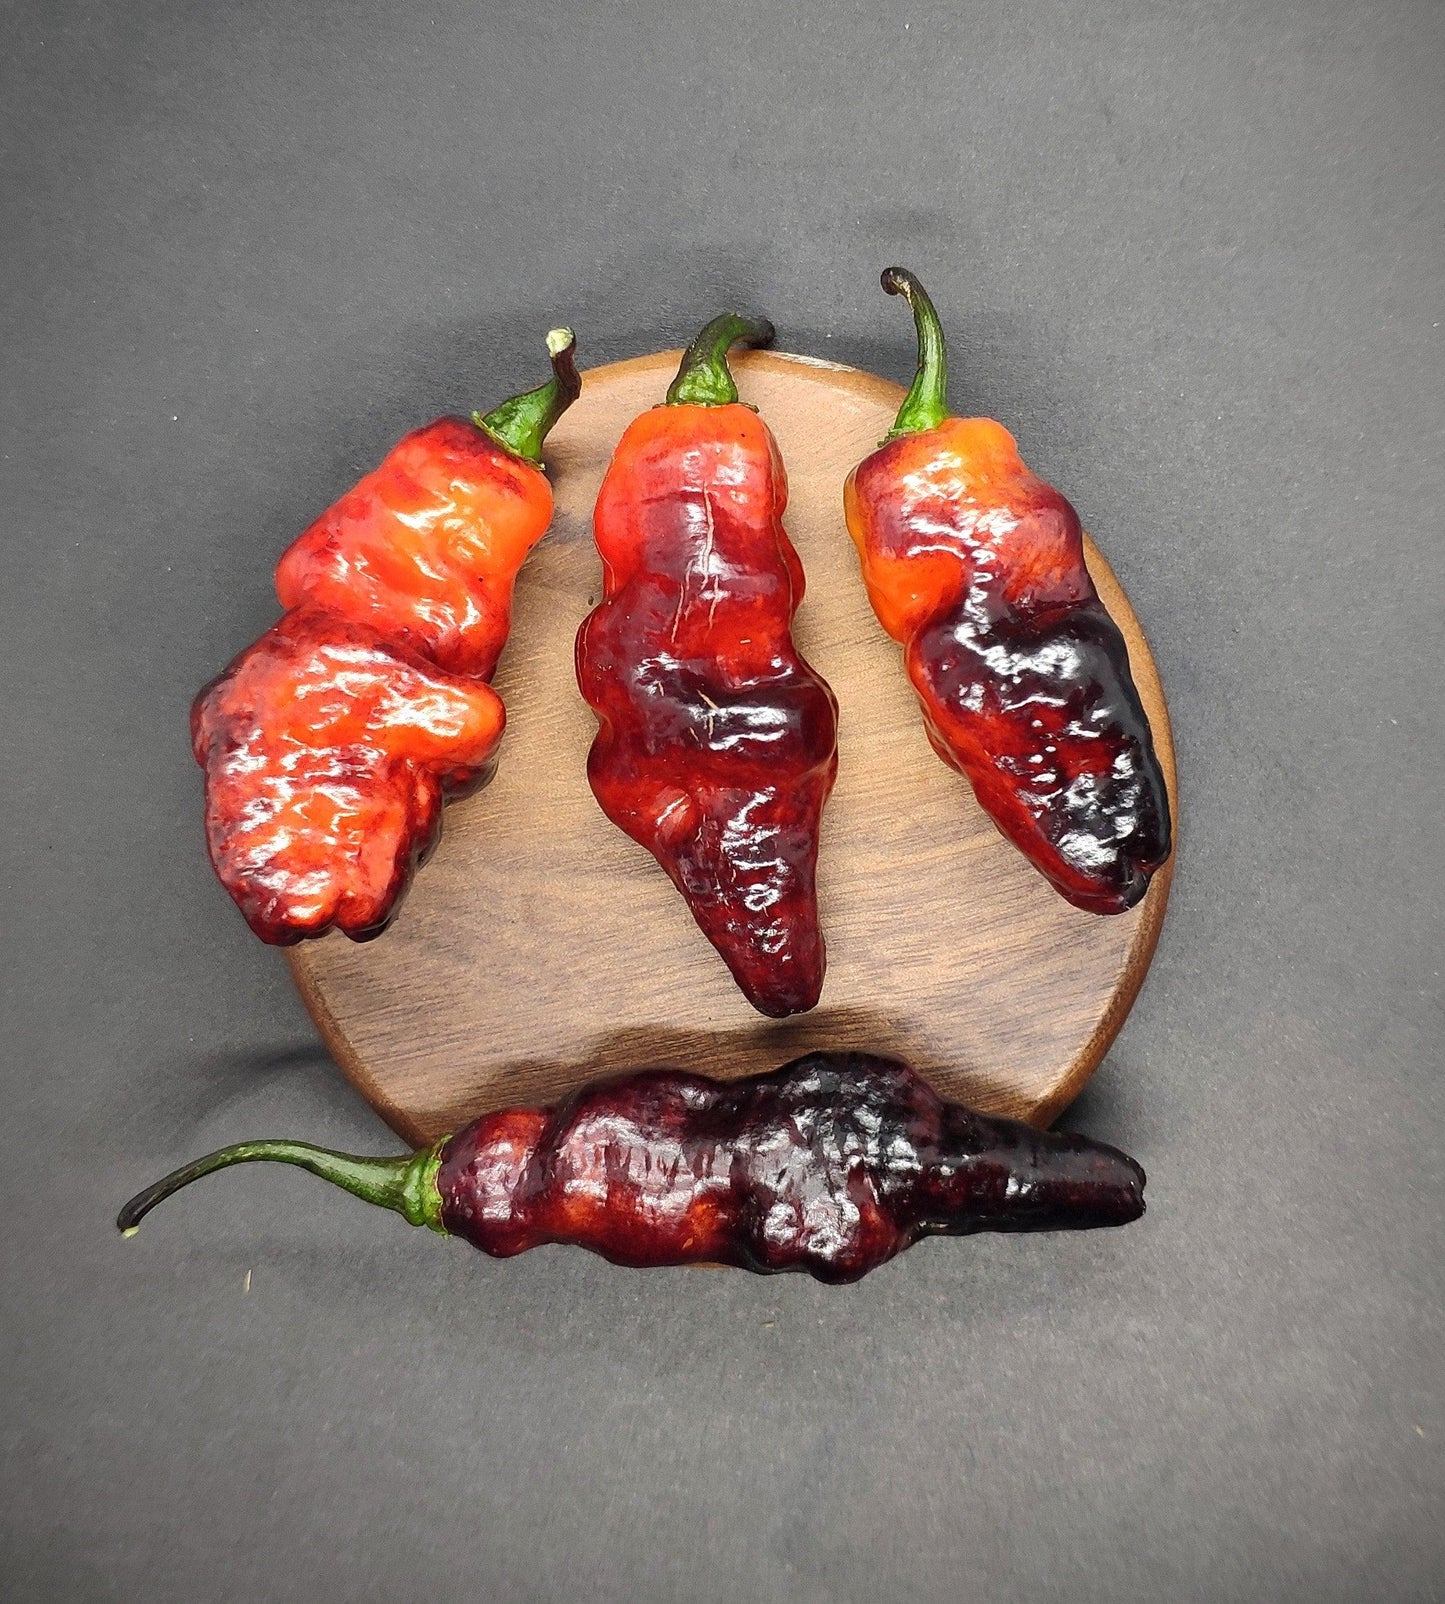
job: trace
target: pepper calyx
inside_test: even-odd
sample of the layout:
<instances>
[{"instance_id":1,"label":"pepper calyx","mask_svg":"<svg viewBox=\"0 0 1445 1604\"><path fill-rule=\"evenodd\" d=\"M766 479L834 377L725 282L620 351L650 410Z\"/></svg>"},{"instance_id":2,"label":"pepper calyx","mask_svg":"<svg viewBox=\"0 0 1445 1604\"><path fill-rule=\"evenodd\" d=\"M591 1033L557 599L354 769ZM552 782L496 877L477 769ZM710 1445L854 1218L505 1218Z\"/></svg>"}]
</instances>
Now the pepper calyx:
<instances>
[{"instance_id":1,"label":"pepper calyx","mask_svg":"<svg viewBox=\"0 0 1445 1604\"><path fill-rule=\"evenodd\" d=\"M723 406L739 403L738 390L726 360L731 345L742 343L755 347L769 345L776 334L773 324L767 319L746 317L732 311L714 318L702 329L683 355L677 375L667 392L665 405Z\"/></svg>"},{"instance_id":2,"label":"pepper calyx","mask_svg":"<svg viewBox=\"0 0 1445 1604\"><path fill-rule=\"evenodd\" d=\"M438 1183L443 1150L450 1138L444 1136L429 1148L417 1152L408 1167L404 1183L405 1193L401 1212L411 1225L426 1227L439 1234L449 1235L442 1219L443 1200Z\"/></svg>"},{"instance_id":3,"label":"pepper calyx","mask_svg":"<svg viewBox=\"0 0 1445 1604\"><path fill-rule=\"evenodd\" d=\"M473 422L504 450L536 466L542 466L542 447L549 431L581 392L581 378L575 363L576 336L570 328L558 327L550 330L545 338L553 373L550 378L537 388L506 400L487 414L473 413Z\"/></svg>"}]
</instances>

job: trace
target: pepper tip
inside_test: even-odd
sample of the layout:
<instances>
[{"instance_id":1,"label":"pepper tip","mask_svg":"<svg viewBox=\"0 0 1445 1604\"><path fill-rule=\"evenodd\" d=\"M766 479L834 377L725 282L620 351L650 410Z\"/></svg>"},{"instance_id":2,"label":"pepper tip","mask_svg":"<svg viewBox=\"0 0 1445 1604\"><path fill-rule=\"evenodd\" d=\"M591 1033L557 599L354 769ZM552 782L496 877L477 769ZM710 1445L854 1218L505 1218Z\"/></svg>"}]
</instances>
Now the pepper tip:
<instances>
[{"instance_id":1,"label":"pepper tip","mask_svg":"<svg viewBox=\"0 0 1445 1604\"><path fill-rule=\"evenodd\" d=\"M546 337L546 345L549 355L554 358L576 345L576 335L570 327L561 326L549 330Z\"/></svg>"}]
</instances>

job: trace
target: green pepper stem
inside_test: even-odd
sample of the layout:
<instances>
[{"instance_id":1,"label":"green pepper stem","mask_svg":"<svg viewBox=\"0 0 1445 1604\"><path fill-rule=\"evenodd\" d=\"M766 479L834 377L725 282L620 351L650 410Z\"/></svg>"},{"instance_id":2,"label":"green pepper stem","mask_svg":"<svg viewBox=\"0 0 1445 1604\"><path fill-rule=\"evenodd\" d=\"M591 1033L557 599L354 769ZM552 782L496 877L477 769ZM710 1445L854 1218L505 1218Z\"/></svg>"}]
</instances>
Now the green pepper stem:
<instances>
[{"instance_id":1,"label":"green pepper stem","mask_svg":"<svg viewBox=\"0 0 1445 1604\"><path fill-rule=\"evenodd\" d=\"M506 400L488 414L473 413L474 421L505 449L517 456L538 465L542 463L542 447L548 432L581 392L581 380L575 362L575 335L569 328L554 328L547 333L546 342L552 366L552 376L538 388Z\"/></svg>"},{"instance_id":2,"label":"green pepper stem","mask_svg":"<svg viewBox=\"0 0 1445 1604\"><path fill-rule=\"evenodd\" d=\"M436 1184L442 1142L413 1153L390 1158L369 1158L333 1152L303 1143L279 1140L256 1140L229 1146L197 1160L163 1178L126 1203L117 1217L117 1227L126 1235L134 1234L145 1215L173 1192L210 1173L240 1163L268 1161L297 1165L340 1187L362 1200L401 1213L412 1225L425 1225L444 1234L441 1218L441 1197Z\"/></svg>"},{"instance_id":3,"label":"green pepper stem","mask_svg":"<svg viewBox=\"0 0 1445 1604\"><path fill-rule=\"evenodd\" d=\"M886 268L881 276L882 288L890 295L903 295L910 306L917 331L918 363L915 378L884 444L905 434L924 431L937 427L948 418L946 349L941 325L934 305L916 276L909 270L897 266Z\"/></svg>"},{"instance_id":4,"label":"green pepper stem","mask_svg":"<svg viewBox=\"0 0 1445 1604\"><path fill-rule=\"evenodd\" d=\"M750 319L735 313L725 313L712 320L700 332L684 354L676 377L666 394L666 403L708 406L728 405L738 402L738 392L727 362L728 351L736 342L760 347L772 342L775 332L773 324L765 319Z\"/></svg>"}]
</instances>

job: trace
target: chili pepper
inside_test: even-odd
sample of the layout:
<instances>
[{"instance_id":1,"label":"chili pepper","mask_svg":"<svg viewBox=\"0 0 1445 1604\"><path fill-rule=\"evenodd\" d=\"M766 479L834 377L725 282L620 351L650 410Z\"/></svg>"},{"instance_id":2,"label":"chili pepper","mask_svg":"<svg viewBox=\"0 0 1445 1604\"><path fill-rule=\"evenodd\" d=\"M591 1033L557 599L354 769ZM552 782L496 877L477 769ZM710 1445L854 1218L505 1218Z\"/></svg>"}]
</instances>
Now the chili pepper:
<instances>
[{"instance_id":1,"label":"chili pepper","mask_svg":"<svg viewBox=\"0 0 1445 1604\"><path fill-rule=\"evenodd\" d=\"M442 801L472 791L490 776L506 718L502 702L488 682L507 637L516 571L551 522L552 492L540 465L545 434L580 391L571 331L556 329L547 336L553 371L547 383L473 419L446 416L406 436L383 461L298 538L277 564L276 588L286 616L199 693L191 711L193 751L206 773L206 830L212 864L254 931L269 943L287 944L337 928L357 941L377 935L391 919L414 870L439 838Z\"/></svg>"},{"instance_id":2,"label":"chili pepper","mask_svg":"<svg viewBox=\"0 0 1445 1604\"><path fill-rule=\"evenodd\" d=\"M984 1116L943 1098L901 1061L852 1052L810 1054L766 1075L726 1082L673 1070L642 1071L586 1085L554 1109L511 1110L483 1115L461 1131L411 1155L370 1160L285 1141L252 1141L222 1149L173 1173L125 1204L116 1223L128 1235L156 1203L195 1179L232 1164L264 1160L296 1164L362 1198L502 1258L551 1242L583 1246L620 1265L643 1267L714 1262L759 1272L804 1271L827 1283L853 1281L927 1235L1079 1229L1128 1223L1144 1213L1143 1168L1119 1151L1079 1135L1041 1132L1019 1121Z\"/></svg>"},{"instance_id":3,"label":"chili pepper","mask_svg":"<svg viewBox=\"0 0 1445 1604\"><path fill-rule=\"evenodd\" d=\"M920 341L917 375L886 441L849 476L844 507L873 609L886 631L905 646L905 660L935 752L969 779L980 803L999 828L1073 905L1097 913L1118 913L1137 903L1171 850L1170 805L1148 722L1132 678L1125 639L1103 606L1085 564L1079 518L1067 499L1027 470L1008 431L991 419L950 417L946 402L946 351L938 315L916 277L894 267L881 275L884 290L907 297Z\"/></svg>"},{"instance_id":4,"label":"chili pepper","mask_svg":"<svg viewBox=\"0 0 1445 1604\"><path fill-rule=\"evenodd\" d=\"M815 889L819 823L837 767L837 705L829 686L798 654L789 627L805 590L802 566L782 524L788 482L775 440L754 409L740 402L726 359L731 344L769 342L772 325L727 313L706 326L686 353L664 404L635 419L618 444L597 498L593 529L603 564L604 599L582 624L577 639L577 682L601 725L587 761L591 787L606 816L659 860L753 1007L777 1017L809 1009L819 1000L825 965Z\"/></svg>"}]
</instances>

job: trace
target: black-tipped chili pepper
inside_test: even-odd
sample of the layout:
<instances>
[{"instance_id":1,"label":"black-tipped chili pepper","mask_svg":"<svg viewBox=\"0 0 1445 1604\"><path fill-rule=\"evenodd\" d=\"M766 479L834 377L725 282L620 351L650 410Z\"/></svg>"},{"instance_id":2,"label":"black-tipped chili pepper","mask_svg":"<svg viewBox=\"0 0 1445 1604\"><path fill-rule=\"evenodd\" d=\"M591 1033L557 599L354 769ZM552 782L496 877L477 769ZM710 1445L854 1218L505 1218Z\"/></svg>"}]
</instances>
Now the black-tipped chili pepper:
<instances>
[{"instance_id":1,"label":"black-tipped chili pepper","mask_svg":"<svg viewBox=\"0 0 1445 1604\"><path fill-rule=\"evenodd\" d=\"M597 499L593 528L603 563L604 599L578 631L576 660L579 687L601 724L589 756L588 779L606 816L658 858L752 1005L776 1017L810 1009L819 1000L825 965L815 886L819 824L837 767L837 704L826 682L799 656L790 625L805 590L802 566L782 524L788 485L776 442L756 412L739 401L725 356L731 343L770 341L772 325L728 314L709 323L688 350L666 400L631 423L618 445Z\"/></svg>"},{"instance_id":2,"label":"black-tipped chili pepper","mask_svg":"<svg viewBox=\"0 0 1445 1604\"><path fill-rule=\"evenodd\" d=\"M1137 904L1172 847L1168 796L1122 635L1104 608L1085 565L1080 522L1069 501L1026 469L1009 432L993 420L953 418L946 407L946 348L936 312L915 276L893 267L883 274L884 290L908 298L920 342L917 377L884 444L848 477L844 507L873 609L887 632L904 645L907 670L923 709L929 739L940 757L968 777L980 803L1000 829L1073 905L1097 913L1117 913Z\"/></svg>"},{"instance_id":3,"label":"black-tipped chili pepper","mask_svg":"<svg viewBox=\"0 0 1445 1604\"><path fill-rule=\"evenodd\" d=\"M338 929L357 940L377 935L392 917L414 870L438 838L443 801L476 788L489 776L505 722L503 704L488 682L508 635L516 571L551 522L554 498L539 457L545 434L580 391L571 330L555 328L546 338L553 372L544 384L482 416L441 418L403 438L380 464L308 528L281 557L274 579L285 617L198 694L192 710L193 751L206 773L206 832L214 870L258 936L276 945Z\"/></svg>"},{"instance_id":4,"label":"black-tipped chili pepper","mask_svg":"<svg viewBox=\"0 0 1445 1604\"><path fill-rule=\"evenodd\" d=\"M490 1113L429 1148L391 1159L363 1159L281 1140L242 1143L200 1159L139 1194L121 1210L117 1225L129 1234L153 1206L181 1186L228 1165L264 1159L299 1165L364 1199L503 1258L549 1243L578 1244L622 1265L641 1267L713 1262L760 1272L804 1271L827 1283L853 1281L925 1236L1074 1229L1125 1224L1144 1213L1144 1171L1126 1154L1078 1135L1042 1132L1015 1120L988 1117L943 1099L901 1062L859 1053L816 1053L762 1076L726 1082L676 1071L648 1070L585 1086L556 1108Z\"/></svg>"}]
</instances>

